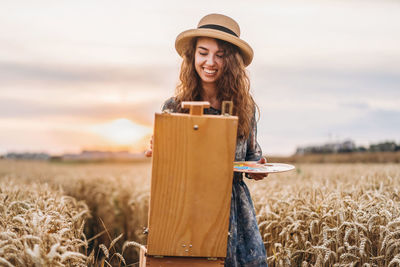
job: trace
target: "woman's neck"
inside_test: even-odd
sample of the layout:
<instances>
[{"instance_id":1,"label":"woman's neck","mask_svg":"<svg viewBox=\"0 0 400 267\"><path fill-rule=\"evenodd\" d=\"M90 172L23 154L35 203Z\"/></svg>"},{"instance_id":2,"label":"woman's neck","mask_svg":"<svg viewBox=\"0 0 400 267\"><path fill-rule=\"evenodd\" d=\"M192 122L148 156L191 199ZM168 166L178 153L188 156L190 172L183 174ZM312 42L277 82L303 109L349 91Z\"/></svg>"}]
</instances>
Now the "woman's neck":
<instances>
[{"instance_id":1,"label":"woman's neck","mask_svg":"<svg viewBox=\"0 0 400 267\"><path fill-rule=\"evenodd\" d=\"M220 101L217 98L217 88L215 83L209 84L202 83L202 89L201 96L203 101L207 101L210 102L211 107L218 109L220 109L221 105Z\"/></svg>"},{"instance_id":2,"label":"woman's neck","mask_svg":"<svg viewBox=\"0 0 400 267\"><path fill-rule=\"evenodd\" d=\"M217 98L217 91L215 86L203 85L202 87L202 91L201 95L203 99L203 100L207 101L208 100L212 100Z\"/></svg>"}]
</instances>

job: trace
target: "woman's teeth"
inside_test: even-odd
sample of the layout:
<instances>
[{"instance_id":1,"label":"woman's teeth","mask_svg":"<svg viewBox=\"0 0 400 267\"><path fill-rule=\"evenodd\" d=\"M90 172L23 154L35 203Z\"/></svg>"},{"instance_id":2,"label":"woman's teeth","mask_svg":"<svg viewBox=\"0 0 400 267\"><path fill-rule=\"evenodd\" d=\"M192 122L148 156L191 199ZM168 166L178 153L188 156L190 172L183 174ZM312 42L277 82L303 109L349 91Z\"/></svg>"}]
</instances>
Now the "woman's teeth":
<instances>
[{"instance_id":1,"label":"woman's teeth","mask_svg":"<svg viewBox=\"0 0 400 267\"><path fill-rule=\"evenodd\" d=\"M213 70L205 69L203 70L208 74L213 74L218 70Z\"/></svg>"}]
</instances>

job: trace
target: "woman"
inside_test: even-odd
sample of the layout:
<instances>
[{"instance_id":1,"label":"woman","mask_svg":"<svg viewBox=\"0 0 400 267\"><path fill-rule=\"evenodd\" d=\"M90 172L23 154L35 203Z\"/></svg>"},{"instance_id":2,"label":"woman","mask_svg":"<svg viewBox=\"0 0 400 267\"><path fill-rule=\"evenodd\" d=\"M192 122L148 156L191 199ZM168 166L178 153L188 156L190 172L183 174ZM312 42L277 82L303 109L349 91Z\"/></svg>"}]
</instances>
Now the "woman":
<instances>
[{"instance_id":1,"label":"woman","mask_svg":"<svg viewBox=\"0 0 400 267\"><path fill-rule=\"evenodd\" d=\"M188 30L178 35L175 45L177 51L183 59L180 75L180 83L176 89L176 95L165 102L162 109L168 109L173 112L188 112L181 109L180 102L185 101L210 101L210 108L204 110L205 114L221 115L221 104L223 100L232 100L234 106L233 113L239 117L237 141L235 161L257 161L266 163L256 139L256 128L255 111L257 107L249 91L249 81L245 67L251 63L253 56L253 51L247 43L239 38L240 34L240 27L232 18L219 14L210 14L201 19L197 29ZM228 244L225 266L267 266L265 248L258 228L253 205L247 186L243 181L242 173L234 173L232 192ZM267 176L263 174L252 174L245 176L259 181ZM151 149L146 155L151 156Z\"/></svg>"}]
</instances>

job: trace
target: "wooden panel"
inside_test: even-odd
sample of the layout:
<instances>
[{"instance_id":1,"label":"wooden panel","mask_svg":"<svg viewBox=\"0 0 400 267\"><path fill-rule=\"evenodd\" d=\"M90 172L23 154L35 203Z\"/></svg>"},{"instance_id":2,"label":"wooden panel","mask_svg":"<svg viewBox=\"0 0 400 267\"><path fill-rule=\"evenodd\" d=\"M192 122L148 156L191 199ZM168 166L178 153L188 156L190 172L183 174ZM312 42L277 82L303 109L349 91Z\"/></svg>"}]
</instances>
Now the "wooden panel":
<instances>
[{"instance_id":1,"label":"wooden panel","mask_svg":"<svg viewBox=\"0 0 400 267\"><path fill-rule=\"evenodd\" d=\"M146 267L223 267L224 265L224 260L222 259L212 260L208 260L205 258L199 258L177 257L172 257L156 258L149 256L146 259Z\"/></svg>"},{"instance_id":2,"label":"wooden panel","mask_svg":"<svg viewBox=\"0 0 400 267\"><path fill-rule=\"evenodd\" d=\"M237 117L213 116L209 115L197 116L190 116L186 114L156 114L154 136L151 193L149 219L148 254L154 255L206 257L226 257L226 252L233 171L233 164L235 153L237 125ZM193 129L197 126L197 130Z\"/></svg>"}]
</instances>

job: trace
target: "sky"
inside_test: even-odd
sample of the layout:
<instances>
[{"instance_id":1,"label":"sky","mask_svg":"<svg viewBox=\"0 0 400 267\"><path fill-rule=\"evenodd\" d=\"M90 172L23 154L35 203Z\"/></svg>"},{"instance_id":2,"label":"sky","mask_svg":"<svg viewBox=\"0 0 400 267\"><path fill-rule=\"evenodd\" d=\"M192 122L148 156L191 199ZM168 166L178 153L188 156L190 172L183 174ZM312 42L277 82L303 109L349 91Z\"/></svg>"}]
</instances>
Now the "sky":
<instances>
[{"instance_id":1,"label":"sky","mask_svg":"<svg viewBox=\"0 0 400 267\"><path fill-rule=\"evenodd\" d=\"M248 67L252 93L261 111L258 123L258 140L265 155L289 155L294 153L297 147L351 139L359 146L389 140L400 142L400 18L400 2L389 0L338 0L224 1L100 0L60 0L12 1L2 0L0 4L0 153L17 152L77 153L83 149L144 151L153 130L154 113L159 112L163 102L173 94L178 78L181 60L174 48L175 37L182 31L196 27L200 18L209 13L220 13L233 17L241 26L241 37L253 47L255 53L253 63Z\"/></svg>"}]
</instances>

